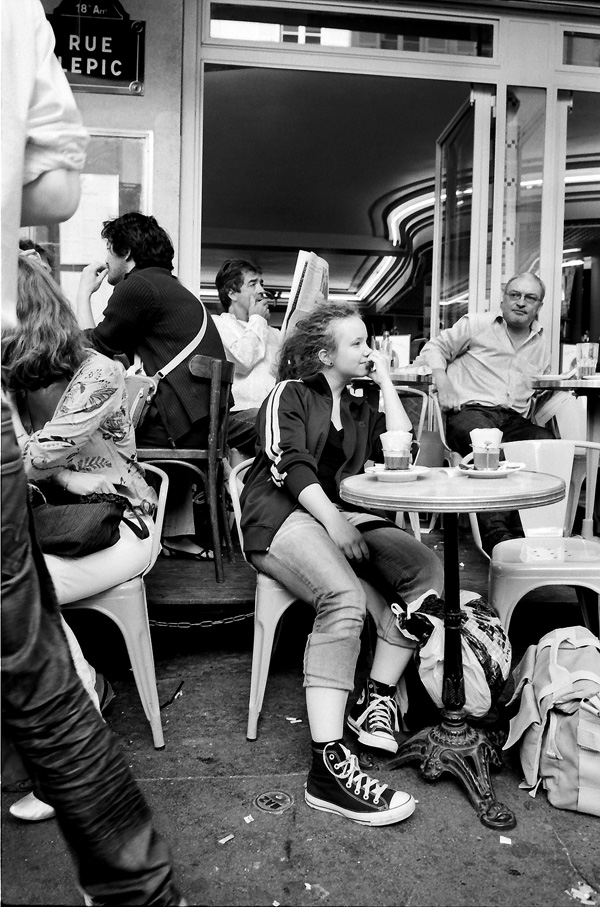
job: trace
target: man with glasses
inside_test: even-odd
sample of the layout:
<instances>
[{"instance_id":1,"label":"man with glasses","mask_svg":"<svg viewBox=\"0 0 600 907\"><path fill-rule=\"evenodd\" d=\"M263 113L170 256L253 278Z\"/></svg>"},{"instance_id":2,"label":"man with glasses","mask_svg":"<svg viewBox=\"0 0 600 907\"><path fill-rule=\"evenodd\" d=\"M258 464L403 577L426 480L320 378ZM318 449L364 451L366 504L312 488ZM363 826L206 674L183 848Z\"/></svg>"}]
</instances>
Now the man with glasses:
<instances>
[{"instance_id":1,"label":"man with glasses","mask_svg":"<svg viewBox=\"0 0 600 907\"><path fill-rule=\"evenodd\" d=\"M549 355L542 329L537 317L543 303L545 287L542 281L532 273L526 272L514 275L506 284L499 312L465 315L455 324L424 345L416 363L430 366L441 409L447 413L446 434L449 447L464 456L472 451L470 433L474 428L496 428L503 432L503 441L552 438L551 432L531 422L527 416L533 395L532 377L550 371ZM495 544L517 534L509 528L517 516L509 513L488 513L479 517L483 546L490 553Z\"/></svg>"}]
</instances>

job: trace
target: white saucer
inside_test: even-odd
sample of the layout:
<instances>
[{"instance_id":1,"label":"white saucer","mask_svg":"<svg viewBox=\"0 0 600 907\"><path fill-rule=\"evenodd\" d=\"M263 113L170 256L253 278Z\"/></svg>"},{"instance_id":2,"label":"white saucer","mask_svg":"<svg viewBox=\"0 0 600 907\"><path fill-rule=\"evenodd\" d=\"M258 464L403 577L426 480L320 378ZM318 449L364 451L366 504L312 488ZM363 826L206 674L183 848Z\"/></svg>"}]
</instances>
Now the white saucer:
<instances>
[{"instance_id":1,"label":"white saucer","mask_svg":"<svg viewBox=\"0 0 600 907\"><path fill-rule=\"evenodd\" d=\"M459 464L459 468L463 471L471 478L488 480L493 479L500 479L505 478L515 472L519 471L525 467L525 463L509 462L505 462L496 470L476 470L472 464Z\"/></svg>"},{"instance_id":2,"label":"white saucer","mask_svg":"<svg viewBox=\"0 0 600 907\"><path fill-rule=\"evenodd\" d=\"M403 482L404 483L414 481L429 471L428 467L415 465L406 470L387 470L383 464L378 464L373 466L365 468L365 474L375 476L379 481L393 483Z\"/></svg>"}]
</instances>

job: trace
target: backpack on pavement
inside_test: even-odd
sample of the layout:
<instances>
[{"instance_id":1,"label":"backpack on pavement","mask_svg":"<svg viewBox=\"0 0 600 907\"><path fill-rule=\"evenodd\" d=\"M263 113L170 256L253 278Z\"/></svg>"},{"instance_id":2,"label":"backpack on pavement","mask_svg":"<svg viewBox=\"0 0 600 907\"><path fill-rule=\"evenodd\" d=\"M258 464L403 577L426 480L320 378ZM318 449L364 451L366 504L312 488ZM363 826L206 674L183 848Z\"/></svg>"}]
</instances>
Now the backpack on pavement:
<instances>
[{"instance_id":1,"label":"backpack on pavement","mask_svg":"<svg viewBox=\"0 0 600 907\"><path fill-rule=\"evenodd\" d=\"M520 757L525 780L521 786L528 788L533 798L541 782L546 791L549 802L557 808L568 809L600 816L600 640L584 627L576 626L554 630L544 636L537 645L531 645L513 673L516 687L511 703L520 699L519 713L510 721L510 733L504 749L511 747L520 741Z\"/></svg>"}]
</instances>

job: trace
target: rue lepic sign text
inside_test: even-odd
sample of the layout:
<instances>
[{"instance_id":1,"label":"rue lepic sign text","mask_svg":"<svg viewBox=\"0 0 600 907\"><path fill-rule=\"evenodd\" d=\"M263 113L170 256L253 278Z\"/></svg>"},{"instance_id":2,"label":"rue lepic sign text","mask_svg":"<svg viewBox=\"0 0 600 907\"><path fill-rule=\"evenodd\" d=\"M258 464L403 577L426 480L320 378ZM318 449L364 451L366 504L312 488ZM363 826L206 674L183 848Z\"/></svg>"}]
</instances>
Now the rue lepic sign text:
<instances>
[{"instance_id":1,"label":"rue lepic sign text","mask_svg":"<svg viewBox=\"0 0 600 907\"><path fill-rule=\"evenodd\" d=\"M54 32L56 44L55 52L73 90L102 93L113 93L143 95L144 88L145 22L131 19L119 2L87 3L63 0L47 18Z\"/></svg>"}]
</instances>

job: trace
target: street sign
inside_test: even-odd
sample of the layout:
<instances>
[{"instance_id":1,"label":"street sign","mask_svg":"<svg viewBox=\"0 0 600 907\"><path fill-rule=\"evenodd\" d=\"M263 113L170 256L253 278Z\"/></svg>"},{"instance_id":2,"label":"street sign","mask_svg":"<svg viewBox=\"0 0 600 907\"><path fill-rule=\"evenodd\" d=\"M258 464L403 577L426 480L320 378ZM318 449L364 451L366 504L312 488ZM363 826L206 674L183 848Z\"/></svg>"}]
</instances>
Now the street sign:
<instances>
[{"instance_id":1,"label":"street sign","mask_svg":"<svg viewBox=\"0 0 600 907\"><path fill-rule=\"evenodd\" d=\"M142 95L144 91L145 21L133 20L117 0L109 2L77 2L73 0L63 0L47 18L54 32L56 43L55 52L73 90L102 93L114 93Z\"/></svg>"}]
</instances>

